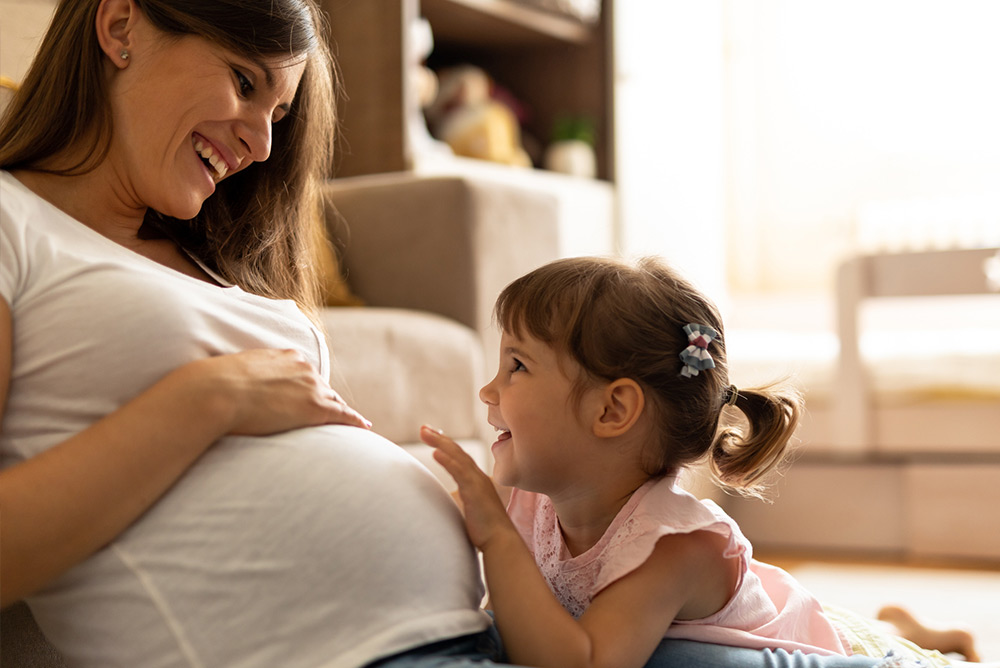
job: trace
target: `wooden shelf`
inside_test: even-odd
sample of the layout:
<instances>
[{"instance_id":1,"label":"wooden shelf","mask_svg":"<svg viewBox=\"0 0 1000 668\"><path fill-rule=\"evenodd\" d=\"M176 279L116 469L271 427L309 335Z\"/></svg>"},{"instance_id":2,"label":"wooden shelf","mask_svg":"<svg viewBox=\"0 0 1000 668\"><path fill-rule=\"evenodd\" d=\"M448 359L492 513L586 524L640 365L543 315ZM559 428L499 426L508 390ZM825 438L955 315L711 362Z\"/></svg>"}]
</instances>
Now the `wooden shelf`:
<instances>
[{"instance_id":1,"label":"wooden shelf","mask_svg":"<svg viewBox=\"0 0 1000 668\"><path fill-rule=\"evenodd\" d=\"M592 39L593 27L573 18L561 16L509 0L421 0L421 13L434 25L435 37L451 43L473 46L504 46L556 44L560 43L583 44Z\"/></svg>"},{"instance_id":2,"label":"wooden shelf","mask_svg":"<svg viewBox=\"0 0 1000 668\"><path fill-rule=\"evenodd\" d=\"M594 24L513 0L319 0L330 18L331 38L340 69L345 96L340 105L341 149L336 167L338 177L410 170L414 167L412 132L421 119L414 92L413 34L410 28L421 15L430 25L435 46L425 65L437 70L456 65L476 65L523 104L522 135L526 144L543 147L550 143L557 120L569 116L594 119L599 179L614 182L612 81L610 68L612 0L602 0L601 22Z\"/></svg>"}]
</instances>

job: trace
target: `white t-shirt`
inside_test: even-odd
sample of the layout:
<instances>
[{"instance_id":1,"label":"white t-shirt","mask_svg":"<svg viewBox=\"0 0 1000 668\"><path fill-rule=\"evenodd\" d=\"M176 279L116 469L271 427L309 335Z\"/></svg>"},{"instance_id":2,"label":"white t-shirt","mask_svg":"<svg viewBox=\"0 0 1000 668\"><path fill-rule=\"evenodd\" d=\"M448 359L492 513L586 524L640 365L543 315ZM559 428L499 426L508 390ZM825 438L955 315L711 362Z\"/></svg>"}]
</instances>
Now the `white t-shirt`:
<instances>
[{"instance_id":1,"label":"white t-shirt","mask_svg":"<svg viewBox=\"0 0 1000 668\"><path fill-rule=\"evenodd\" d=\"M217 442L161 500L112 543L28 600L43 631L75 666L275 668L360 666L376 658L443 639L480 631L490 623L478 607L483 594L476 560L455 507L434 476L397 446L368 431L344 426L326 426L265 437L227 437ZM292 302L266 299L232 287L219 287L178 273L114 243L34 195L9 173L0 171L0 297L8 303L13 317L13 366L0 439L0 464L4 467L38 454L111 412L176 367L201 357L260 347L300 349L325 377L330 372L325 340Z\"/></svg>"}]
</instances>

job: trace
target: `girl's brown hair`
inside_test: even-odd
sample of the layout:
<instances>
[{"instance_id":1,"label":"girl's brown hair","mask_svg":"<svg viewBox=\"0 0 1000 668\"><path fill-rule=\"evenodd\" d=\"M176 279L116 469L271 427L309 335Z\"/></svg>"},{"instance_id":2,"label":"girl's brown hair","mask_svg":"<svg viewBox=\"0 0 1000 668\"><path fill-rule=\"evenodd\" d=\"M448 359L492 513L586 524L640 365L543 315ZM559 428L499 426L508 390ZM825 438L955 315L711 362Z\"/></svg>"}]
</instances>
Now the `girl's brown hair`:
<instances>
[{"instance_id":1,"label":"girl's brown hair","mask_svg":"<svg viewBox=\"0 0 1000 668\"><path fill-rule=\"evenodd\" d=\"M746 425L726 424L720 419L730 395L723 323L715 306L679 274L654 258L644 258L633 265L605 258L572 258L552 262L516 280L503 290L495 306L495 318L504 330L518 337L525 333L574 359L592 380L634 379L643 387L653 420L654 443L644 454L644 467L651 478L671 474L707 456L716 479L722 486L750 495L759 495L767 475L783 460L801 411L801 398L795 391L774 387L739 390L734 404L746 416ZM710 326L720 335L708 345L715 367L692 377L682 377L680 353L690 344L683 327L690 323Z\"/></svg>"},{"instance_id":2,"label":"girl's brown hair","mask_svg":"<svg viewBox=\"0 0 1000 668\"><path fill-rule=\"evenodd\" d=\"M224 278L252 292L270 297L293 299L310 311L318 304L317 260L325 242L318 190L332 164L335 74L326 37L324 17L313 0L133 0L145 17L167 36L197 35L243 56L307 55L307 65L289 114L273 128L271 157L264 163L256 163L221 182L196 217L179 221L149 210L140 234L168 236L216 269ZM25 79L0 120L0 169L28 169L78 175L93 169L106 157L114 129L101 49L94 29L99 0L61 0ZM46 163L70 147L85 157L77 164L54 171Z\"/></svg>"}]
</instances>

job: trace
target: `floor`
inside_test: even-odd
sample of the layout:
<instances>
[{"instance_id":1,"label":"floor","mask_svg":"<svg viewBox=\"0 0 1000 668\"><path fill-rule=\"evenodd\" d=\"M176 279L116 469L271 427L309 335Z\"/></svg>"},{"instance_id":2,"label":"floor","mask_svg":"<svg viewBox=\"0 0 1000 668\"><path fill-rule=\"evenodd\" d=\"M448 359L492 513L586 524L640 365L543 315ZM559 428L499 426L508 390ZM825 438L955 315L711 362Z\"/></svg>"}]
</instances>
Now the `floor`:
<instances>
[{"instance_id":1,"label":"floor","mask_svg":"<svg viewBox=\"0 0 1000 668\"><path fill-rule=\"evenodd\" d=\"M862 614L874 617L881 606L889 604L903 605L925 622L942 622L965 626L975 634L982 661L1000 662L1000 564L982 565L976 568L915 566L873 562L828 562L761 554L756 556L762 560L779 565L790 572L822 601L848 608Z\"/></svg>"}]
</instances>

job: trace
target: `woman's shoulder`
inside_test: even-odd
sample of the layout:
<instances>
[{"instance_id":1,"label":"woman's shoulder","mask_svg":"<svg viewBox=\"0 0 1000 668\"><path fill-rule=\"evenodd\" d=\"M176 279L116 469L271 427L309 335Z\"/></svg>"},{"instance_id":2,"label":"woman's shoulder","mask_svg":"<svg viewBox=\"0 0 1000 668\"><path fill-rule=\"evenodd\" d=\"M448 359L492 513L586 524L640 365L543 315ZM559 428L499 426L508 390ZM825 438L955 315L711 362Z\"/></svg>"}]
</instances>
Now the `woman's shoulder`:
<instances>
[{"instance_id":1,"label":"woman's shoulder","mask_svg":"<svg viewBox=\"0 0 1000 668\"><path fill-rule=\"evenodd\" d=\"M32 193L7 170L0 170L0 213L4 222L9 224L18 219L23 218L23 213L28 207Z\"/></svg>"},{"instance_id":2,"label":"woman's shoulder","mask_svg":"<svg viewBox=\"0 0 1000 668\"><path fill-rule=\"evenodd\" d=\"M11 273L16 258L23 255L26 244L26 236L29 230L28 220L32 217L31 212L33 194L25 187L8 171L0 170L0 269L5 269L4 274Z\"/></svg>"},{"instance_id":3,"label":"woman's shoulder","mask_svg":"<svg viewBox=\"0 0 1000 668\"><path fill-rule=\"evenodd\" d=\"M40 231L58 218L61 212L36 194L14 176L10 171L0 170L0 220L9 235L16 230L21 234L25 234L33 229Z\"/></svg>"}]
</instances>

